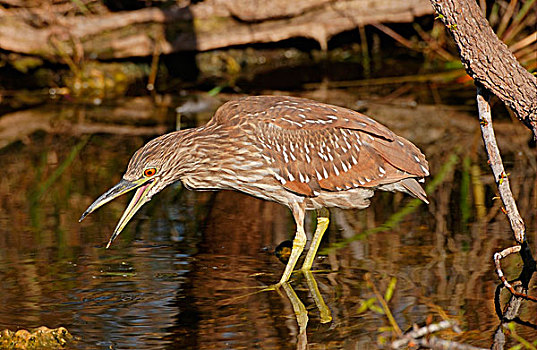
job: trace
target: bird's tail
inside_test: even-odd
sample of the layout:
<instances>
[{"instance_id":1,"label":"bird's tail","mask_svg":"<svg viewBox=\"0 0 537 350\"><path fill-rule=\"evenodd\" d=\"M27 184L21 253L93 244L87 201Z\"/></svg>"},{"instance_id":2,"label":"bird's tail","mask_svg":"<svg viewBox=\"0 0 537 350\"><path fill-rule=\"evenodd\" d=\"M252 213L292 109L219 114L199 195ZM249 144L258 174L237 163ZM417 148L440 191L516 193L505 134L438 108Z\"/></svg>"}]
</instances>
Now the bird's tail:
<instances>
[{"instance_id":1,"label":"bird's tail","mask_svg":"<svg viewBox=\"0 0 537 350\"><path fill-rule=\"evenodd\" d=\"M429 204L426 193L422 187L415 178L408 178L401 180L399 183L404 187L408 194L423 201L427 204Z\"/></svg>"}]
</instances>

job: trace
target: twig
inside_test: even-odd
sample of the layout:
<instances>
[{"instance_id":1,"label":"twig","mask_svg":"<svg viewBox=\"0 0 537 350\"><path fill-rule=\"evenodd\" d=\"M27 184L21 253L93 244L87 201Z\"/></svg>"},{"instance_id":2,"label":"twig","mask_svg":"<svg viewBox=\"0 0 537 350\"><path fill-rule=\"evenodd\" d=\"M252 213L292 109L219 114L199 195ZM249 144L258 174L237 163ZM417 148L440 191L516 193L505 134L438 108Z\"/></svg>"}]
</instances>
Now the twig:
<instances>
[{"instance_id":1,"label":"twig","mask_svg":"<svg viewBox=\"0 0 537 350\"><path fill-rule=\"evenodd\" d=\"M509 289L514 296L537 302L537 298L528 295L517 291L513 287L506 279L501 269L500 260L512 253L520 252L523 244L528 250L527 255L524 259L524 263L535 263L527 245L525 231L525 226L523 220L520 215L510 188L508 176L505 172L493 129L489 101L489 94L483 87L477 84L477 101L479 114L479 118L483 139L490 164L504 208L502 210L508 217L516 240L519 246L510 247L494 255L494 260L498 276L506 288Z\"/></svg>"},{"instance_id":2,"label":"twig","mask_svg":"<svg viewBox=\"0 0 537 350\"><path fill-rule=\"evenodd\" d=\"M437 39L432 37L431 35L421 28L421 27L417 22L413 24L414 28L423 41L426 43L430 50L431 50L444 60L449 62L457 60L456 58L439 45ZM421 50L424 51L426 50Z\"/></svg>"},{"instance_id":3,"label":"twig","mask_svg":"<svg viewBox=\"0 0 537 350\"><path fill-rule=\"evenodd\" d=\"M456 342L452 341L444 340L433 336L429 338L423 338L416 340L416 344L423 347L428 347L434 349L459 350L485 350L485 348L476 347L469 345Z\"/></svg>"},{"instance_id":4,"label":"twig","mask_svg":"<svg viewBox=\"0 0 537 350\"><path fill-rule=\"evenodd\" d=\"M364 277L365 280L368 286L372 289L381 305L382 305L384 311L394 331L398 337L402 337L402 332L400 328L394 318L385 300L378 290L373 282L371 281L369 272L368 274L367 272Z\"/></svg>"},{"instance_id":5,"label":"twig","mask_svg":"<svg viewBox=\"0 0 537 350\"><path fill-rule=\"evenodd\" d=\"M505 209L505 212L509 219L517 243L522 244L526 239L524 223L519 213L509 185L508 175L505 171L497 144L492 124L491 113L489 102L489 94L482 86L477 85L477 101L479 114L479 118L483 139L491 168Z\"/></svg>"},{"instance_id":6,"label":"twig","mask_svg":"<svg viewBox=\"0 0 537 350\"><path fill-rule=\"evenodd\" d=\"M397 349L411 344L434 349L465 350L485 350L481 348L448 340L444 340L433 336L425 338L422 338L429 334L446 329L450 328L459 334L460 330L455 322L450 320L444 320L444 321L419 328L407 333L391 344L392 349Z\"/></svg>"},{"instance_id":7,"label":"twig","mask_svg":"<svg viewBox=\"0 0 537 350\"><path fill-rule=\"evenodd\" d=\"M162 34L157 33L153 41L153 45L154 45L153 49L151 67L150 73L146 87L149 91L153 93L155 88L155 81L157 76L158 70L159 59L161 54L161 50Z\"/></svg>"},{"instance_id":8,"label":"twig","mask_svg":"<svg viewBox=\"0 0 537 350\"><path fill-rule=\"evenodd\" d=\"M380 78L376 78L348 81L330 81L326 83L328 88L343 88L352 87L369 86L393 84L399 84L417 82L443 82L455 79L465 75L465 74L461 69L449 70L451 71L430 73L406 76L399 76ZM303 89L318 89L321 83L307 83L303 84Z\"/></svg>"},{"instance_id":9,"label":"twig","mask_svg":"<svg viewBox=\"0 0 537 350\"><path fill-rule=\"evenodd\" d=\"M498 253L494 254L494 261L496 269L496 272L505 287L514 295L521 298L537 302L537 297L532 296L516 291L514 287L508 282L502 271L500 261L501 259L506 257L511 254L520 252L522 246L518 245L507 248L502 251Z\"/></svg>"},{"instance_id":10,"label":"twig","mask_svg":"<svg viewBox=\"0 0 537 350\"><path fill-rule=\"evenodd\" d=\"M497 185L504 207L502 210L508 217L517 242L522 245L526 245L525 228L524 223L519 213L514 199L511 192L507 175L504 169L494 135L488 100L488 94L481 86L477 86L477 98L480 122L482 132L486 150L489 157L489 162L497 183ZM496 271L504 286L509 289L513 296L523 298L528 300L537 301L537 298L528 295L517 291L513 287L506 279L501 269L500 260L510 254L521 251L521 246L514 246L494 255L494 260L496 267ZM534 262L530 252L527 261Z\"/></svg>"},{"instance_id":11,"label":"twig","mask_svg":"<svg viewBox=\"0 0 537 350\"><path fill-rule=\"evenodd\" d=\"M456 322L449 320L445 320L440 322L432 324L416 329L405 334L397 340L393 341L391 345L393 349L397 349L401 347L406 345L411 342L416 342L417 339L429 334L440 331L446 329L452 328L456 333L460 332Z\"/></svg>"},{"instance_id":12,"label":"twig","mask_svg":"<svg viewBox=\"0 0 537 350\"><path fill-rule=\"evenodd\" d=\"M415 50L416 50L416 45L415 45L409 40L405 38L387 26L384 25L380 23L373 23L372 26L376 28L392 38L404 46L410 49Z\"/></svg>"}]
</instances>

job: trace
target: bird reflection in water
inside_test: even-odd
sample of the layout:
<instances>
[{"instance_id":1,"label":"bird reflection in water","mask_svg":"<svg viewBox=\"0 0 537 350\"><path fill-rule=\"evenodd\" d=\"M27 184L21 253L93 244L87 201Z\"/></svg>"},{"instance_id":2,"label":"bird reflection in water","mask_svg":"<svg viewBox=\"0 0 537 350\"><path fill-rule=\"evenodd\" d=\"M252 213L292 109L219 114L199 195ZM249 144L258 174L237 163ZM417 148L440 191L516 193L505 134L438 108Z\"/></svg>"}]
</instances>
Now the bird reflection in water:
<instances>
[{"instance_id":1,"label":"bird reflection in water","mask_svg":"<svg viewBox=\"0 0 537 350\"><path fill-rule=\"evenodd\" d=\"M294 290L290 283L283 283L282 287L292 305L299 328L299 333L297 337L297 350L301 350L306 349L308 344L307 335L308 313L303 303ZM309 293L313 299L320 314L320 322L323 324L328 323L332 321L331 311L326 304L322 295L319 290L315 277L311 271L301 271L305 278L307 283Z\"/></svg>"},{"instance_id":2,"label":"bird reflection in water","mask_svg":"<svg viewBox=\"0 0 537 350\"><path fill-rule=\"evenodd\" d=\"M290 283L283 283L282 287L292 305L299 328L299 333L297 336L297 349L306 349L308 344L306 331L309 318L307 310L303 303L298 296ZM332 321L331 311L326 304L320 291L316 280L313 274L310 270L301 270L302 273L306 281L309 293L315 303L320 315L320 322L324 324ZM278 245L274 250L274 254L283 264L287 264L292 250L293 242L289 240L285 240Z\"/></svg>"}]
</instances>

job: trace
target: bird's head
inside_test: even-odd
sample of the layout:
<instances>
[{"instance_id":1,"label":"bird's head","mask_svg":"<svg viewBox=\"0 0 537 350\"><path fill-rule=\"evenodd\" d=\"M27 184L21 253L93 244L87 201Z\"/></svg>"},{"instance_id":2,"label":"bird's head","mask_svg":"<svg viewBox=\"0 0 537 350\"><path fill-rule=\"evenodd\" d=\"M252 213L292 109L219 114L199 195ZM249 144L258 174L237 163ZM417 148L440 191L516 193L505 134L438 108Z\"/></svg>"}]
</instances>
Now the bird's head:
<instances>
[{"instance_id":1,"label":"bird's head","mask_svg":"<svg viewBox=\"0 0 537 350\"><path fill-rule=\"evenodd\" d=\"M92 203L82 215L79 221L81 221L88 215L100 207L114 199L132 190L137 189L132 199L118 223L107 245L107 249L112 242L121 232L137 211L157 193L170 184L178 180L183 156L180 145L181 136L176 133L171 133L154 139L135 152L130 161L121 181L111 188Z\"/></svg>"}]
</instances>

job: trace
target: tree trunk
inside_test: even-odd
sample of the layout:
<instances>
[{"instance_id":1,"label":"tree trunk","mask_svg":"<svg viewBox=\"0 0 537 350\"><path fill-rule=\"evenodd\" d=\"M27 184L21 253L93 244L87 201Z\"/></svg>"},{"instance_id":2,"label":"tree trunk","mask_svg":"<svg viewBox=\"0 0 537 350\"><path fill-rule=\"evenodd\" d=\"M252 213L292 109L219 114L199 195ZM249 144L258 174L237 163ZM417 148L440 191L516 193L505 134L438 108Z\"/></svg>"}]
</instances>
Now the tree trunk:
<instances>
[{"instance_id":1,"label":"tree trunk","mask_svg":"<svg viewBox=\"0 0 537 350\"><path fill-rule=\"evenodd\" d=\"M537 140L537 78L522 67L518 62L513 54L503 42L496 36L475 0L431 0L431 3L443 22L449 29L460 52L461 60L465 67L468 74L478 83L494 94L515 112L518 118L533 131L535 137Z\"/></svg>"}]
</instances>

